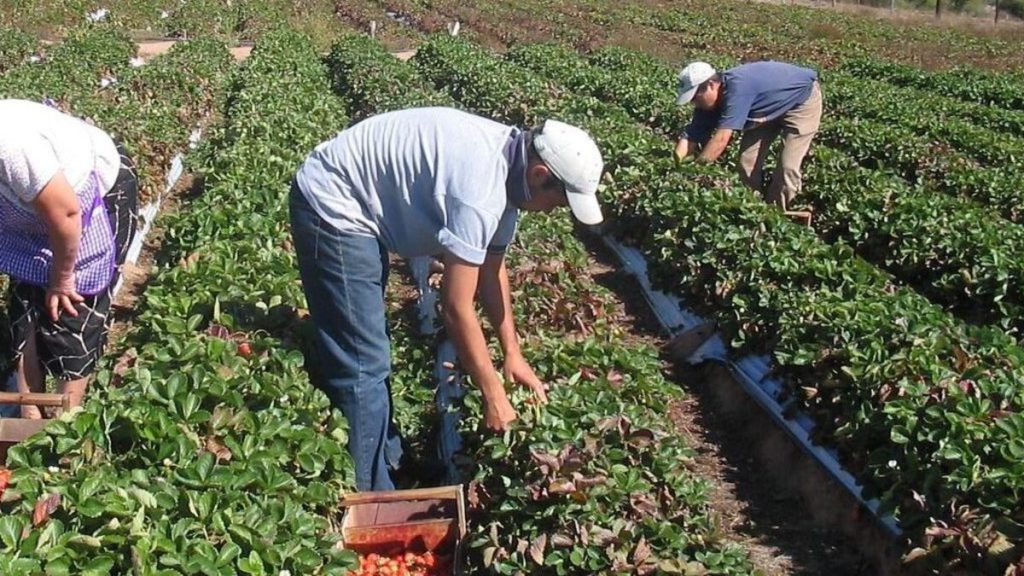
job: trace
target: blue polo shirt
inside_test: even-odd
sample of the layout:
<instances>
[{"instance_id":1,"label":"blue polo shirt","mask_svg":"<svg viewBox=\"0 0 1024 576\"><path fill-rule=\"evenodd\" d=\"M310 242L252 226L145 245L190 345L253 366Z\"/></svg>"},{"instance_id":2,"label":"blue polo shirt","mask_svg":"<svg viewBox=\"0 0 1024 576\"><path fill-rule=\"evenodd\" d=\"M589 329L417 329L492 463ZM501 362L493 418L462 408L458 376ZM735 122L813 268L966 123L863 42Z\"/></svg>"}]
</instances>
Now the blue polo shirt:
<instances>
[{"instance_id":1,"label":"blue polo shirt","mask_svg":"<svg viewBox=\"0 0 1024 576\"><path fill-rule=\"evenodd\" d=\"M692 141L703 143L709 139L714 129L748 130L775 119L806 102L818 77L814 70L776 61L760 61L741 65L721 73L722 87L721 105L714 111L695 109L691 122L684 131L683 137Z\"/></svg>"},{"instance_id":2,"label":"blue polo shirt","mask_svg":"<svg viewBox=\"0 0 1024 576\"><path fill-rule=\"evenodd\" d=\"M386 113L366 119L316 147L296 173L296 184L318 214L341 232L378 237L388 250L403 257L434 255L447 252L471 264L482 264L488 252L502 252L514 236L519 212L508 200L506 184L511 162L506 153L511 139L519 135L519 129L451 108L419 108Z\"/></svg>"}]
</instances>

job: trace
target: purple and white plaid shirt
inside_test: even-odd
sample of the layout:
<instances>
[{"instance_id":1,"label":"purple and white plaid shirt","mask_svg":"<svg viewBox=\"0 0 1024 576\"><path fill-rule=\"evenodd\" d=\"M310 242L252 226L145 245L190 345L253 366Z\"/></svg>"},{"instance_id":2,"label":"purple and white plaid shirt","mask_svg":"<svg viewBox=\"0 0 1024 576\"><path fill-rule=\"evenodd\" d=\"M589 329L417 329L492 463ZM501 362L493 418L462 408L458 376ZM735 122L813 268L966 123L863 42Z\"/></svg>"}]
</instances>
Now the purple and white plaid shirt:
<instances>
[{"instance_id":1,"label":"purple and white plaid shirt","mask_svg":"<svg viewBox=\"0 0 1024 576\"><path fill-rule=\"evenodd\" d=\"M33 211L28 210L0 194L0 271L22 282L45 287L49 285L53 256L46 223ZM93 171L81 190L76 191L81 206L82 222L82 236L75 265L75 278L76 290L82 295L95 295L107 288L112 278L116 265L116 254L111 226L107 214L99 179Z\"/></svg>"}]
</instances>

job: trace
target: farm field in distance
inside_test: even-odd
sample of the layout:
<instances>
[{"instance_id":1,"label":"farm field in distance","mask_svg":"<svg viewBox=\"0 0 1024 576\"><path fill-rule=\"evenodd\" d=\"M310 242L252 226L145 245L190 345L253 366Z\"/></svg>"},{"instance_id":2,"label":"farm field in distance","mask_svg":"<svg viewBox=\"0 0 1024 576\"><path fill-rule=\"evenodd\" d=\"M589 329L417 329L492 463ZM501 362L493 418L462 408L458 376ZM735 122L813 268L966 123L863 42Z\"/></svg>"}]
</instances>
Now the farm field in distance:
<instances>
[{"instance_id":1,"label":"farm field in distance","mask_svg":"<svg viewBox=\"0 0 1024 576\"><path fill-rule=\"evenodd\" d=\"M738 1L505 1L133 0L107 4L81 0L9 0L0 7L0 98L47 99L119 137L138 162L143 202L166 196L118 311L114 336L84 406L10 449L0 467L0 574L356 574L369 569L356 552L342 548L342 496L356 490L347 421L310 382L318 362L288 223L288 191L296 167L316 144L370 115L417 106L451 106L522 127L552 116L585 128L602 148L606 171L600 194L609 226L597 231L574 227L568 214L524 215L507 259L516 315L526 357L551 389L549 405L533 407L522 389L511 394L521 419L501 437L481 432L481 396L467 376L457 408L461 452L439 463L437 435L451 417L435 405L441 322L425 326L421 283L413 264L394 258L387 296L391 327L395 413L413 463L400 488L442 485L445 465L464 482L468 523L459 558L465 574L765 574L1024 574L1024 83L1024 25L1010 21L995 27L867 16L821 7ZM675 161L671 152L691 110L675 106L676 74L694 58L722 68L756 59L783 59L819 70L826 105L822 125L806 160L799 206L814 212L810 227L791 220L743 186L735 172L736 146L715 166ZM632 280L598 234L640 251L654 288L680 296L688 310L714 322L731 359L767 357L780 417L799 424L876 509L862 507L741 388L725 363L682 366L661 349L668 338ZM139 43L170 40L167 51L139 59ZM182 153L185 175L165 192L168 171Z\"/></svg>"}]
</instances>

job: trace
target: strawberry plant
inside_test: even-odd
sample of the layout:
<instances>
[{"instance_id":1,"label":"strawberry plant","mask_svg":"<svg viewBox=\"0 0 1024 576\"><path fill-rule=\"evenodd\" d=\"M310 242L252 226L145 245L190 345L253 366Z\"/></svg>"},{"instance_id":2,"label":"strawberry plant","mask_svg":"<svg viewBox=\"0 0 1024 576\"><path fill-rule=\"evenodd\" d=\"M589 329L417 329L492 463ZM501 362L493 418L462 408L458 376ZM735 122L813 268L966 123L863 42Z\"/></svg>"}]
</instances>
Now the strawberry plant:
<instances>
[{"instance_id":1,"label":"strawberry plant","mask_svg":"<svg viewBox=\"0 0 1024 576\"><path fill-rule=\"evenodd\" d=\"M827 119L819 139L880 170L862 168L840 151L817 148L805 171L807 185L801 197L815 206L817 232L830 241L841 241L938 302L973 321L995 323L1018 330L1020 286L1024 286L1024 277L1015 271L1016 254L1024 254L1024 239L1016 226L970 202L910 186L880 171L888 166L898 167L903 178L914 179L937 159L929 149L887 126L869 122ZM570 50L552 45L524 45L509 52L506 59L542 72L564 84L606 100L622 101L629 116L669 135L681 124L661 117L674 102L662 87L669 82L674 72L644 54L621 49L603 49L589 56L590 65Z\"/></svg>"},{"instance_id":2,"label":"strawberry plant","mask_svg":"<svg viewBox=\"0 0 1024 576\"><path fill-rule=\"evenodd\" d=\"M328 61L332 73L335 92L349 100L349 113L353 119L359 119L376 113L413 107L432 106L451 106L454 102L443 93L427 88L414 69L390 56L380 43L364 35L351 34L344 37L333 45Z\"/></svg>"},{"instance_id":3,"label":"strawberry plant","mask_svg":"<svg viewBox=\"0 0 1024 576\"><path fill-rule=\"evenodd\" d=\"M1015 383L1024 375L1024 352L1001 331L963 325L913 292L893 285L889 277L854 257L849 247L824 244L739 187L722 169L691 164L678 167L656 150L666 148L662 139L619 121L621 112L602 117L607 105L567 96L562 116L587 126L600 141L612 176L614 201L606 203L621 220L621 228L647 251L655 279L665 288L691 298L691 304L716 317L739 349L775 352L776 371L789 381L792 402L805 408L815 421L817 439L838 448L841 459L867 486L867 496L878 496L896 515L915 543L927 546L927 553L912 555L919 564L968 561L975 553L992 560L1004 540L1016 538L1013 524L1024 522L1013 503L1017 489L1012 452L990 448L1012 442L1005 426L988 425L1018 412L1024 402ZM451 92L476 98L462 103L483 112L495 100L484 85L462 69L488 69L498 93L506 86L540 81L470 46L440 49L427 45L425 66L440 85L454 84ZM956 525L957 534L970 534L970 545L939 529ZM963 506L970 513L952 515Z\"/></svg>"},{"instance_id":4,"label":"strawberry plant","mask_svg":"<svg viewBox=\"0 0 1024 576\"><path fill-rule=\"evenodd\" d=\"M87 117L96 104L97 94L119 76L129 65L129 60L134 54L134 46L124 32L112 26L103 24L87 24L75 28L60 42L50 47L42 54L40 62L26 61L6 72L0 82L0 94L4 97L17 97L39 101L46 97L65 104L70 96L74 96L75 105L72 111ZM94 95L90 100L85 95Z\"/></svg>"},{"instance_id":5,"label":"strawberry plant","mask_svg":"<svg viewBox=\"0 0 1024 576\"><path fill-rule=\"evenodd\" d=\"M206 173L207 188L190 209L167 220L167 238L133 332L126 337L120 357L103 371L85 409L11 451L8 462L14 473L3 507L5 521L25 535L4 542L0 566L20 570L117 573L152 567L165 573L262 574L284 570L305 574L342 574L355 565L355 554L336 552L335 506L340 492L351 485L352 466L346 448L346 423L327 409L326 399L307 384L303 355L295 347L301 302L289 249L273 240L279 227L273 205L281 206L294 162L342 116L334 98L324 98L326 72L307 40L293 33L283 32L266 36L248 64L235 77L223 128L216 130L218 147L207 147L205 160L220 171ZM250 220L229 219L207 239L194 234L212 212L224 214L243 172L258 148L271 160L241 185L263 192L249 197ZM53 494L61 495L48 520L30 523L35 504ZM284 137L270 138L259 128L274 122ZM238 333L249 347L249 355L239 353ZM267 113L247 109L258 97ZM248 264L234 267L240 257Z\"/></svg>"},{"instance_id":6,"label":"strawberry plant","mask_svg":"<svg viewBox=\"0 0 1024 576\"><path fill-rule=\"evenodd\" d=\"M885 81L892 84L909 86L965 101L1019 111L1024 110L1024 97L1021 82L1006 74L959 68L941 72L932 73L894 62L871 58L853 58L843 62L838 69L851 74Z\"/></svg>"},{"instance_id":7,"label":"strawberry plant","mask_svg":"<svg viewBox=\"0 0 1024 576\"><path fill-rule=\"evenodd\" d=\"M21 64L36 50L37 44L36 40L31 36L17 29L5 27L0 27L0 73L4 73L8 70Z\"/></svg>"}]
</instances>

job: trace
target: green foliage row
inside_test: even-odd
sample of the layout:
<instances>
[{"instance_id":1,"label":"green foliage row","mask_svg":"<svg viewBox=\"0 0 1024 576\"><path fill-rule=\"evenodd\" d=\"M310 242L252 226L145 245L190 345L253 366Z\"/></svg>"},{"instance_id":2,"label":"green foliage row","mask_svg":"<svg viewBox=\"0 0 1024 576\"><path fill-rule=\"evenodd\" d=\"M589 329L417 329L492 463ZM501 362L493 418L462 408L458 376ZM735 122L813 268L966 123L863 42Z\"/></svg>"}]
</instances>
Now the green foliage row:
<instances>
[{"instance_id":1,"label":"green foliage row","mask_svg":"<svg viewBox=\"0 0 1024 576\"><path fill-rule=\"evenodd\" d=\"M352 486L352 465L346 449L346 422L328 409L326 399L309 385L299 344L301 296L281 214L294 164L333 124L344 123L344 114L327 90L326 73L307 38L287 31L266 35L245 67L232 77L207 78L210 93L194 101L228 102L225 123L202 154L206 189L190 209L165 220L167 236L134 328L124 341L121 355L104 368L85 408L50 425L44 432L12 449L7 462L15 474L2 506L0 572L24 574L276 574L285 569L297 574L345 574L355 555L335 553L338 494ZM34 527L31 518L36 502L59 493L61 501L47 522ZM182 77L186 82L173 98L192 99L198 78ZM211 63L195 63L184 70L208 70Z\"/></svg>"},{"instance_id":2,"label":"green foliage row","mask_svg":"<svg viewBox=\"0 0 1024 576\"><path fill-rule=\"evenodd\" d=\"M606 205L619 217L621 230L647 253L654 277L661 287L691 298L690 303L716 317L737 349L776 353L776 371L790 384L792 397L815 419L818 441L837 447L842 461L866 484L866 497L879 496L912 537L908 545L928 548L916 563L949 566L966 562L976 570L1016 561L1022 551L1017 527L1024 523L1016 504L1020 486L1018 426L1021 422L1024 353L1003 332L961 324L917 294L894 285L889 277L855 257L849 247L825 244L737 185L735 178L714 167L673 164L661 137L636 125L621 109L556 89L528 91L520 100L507 97L512 87L546 85L540 77L469 46L440 39L422 48L416 58L424 71L440 85L452 85L466 106L482 111L503 102L492 114L519 114L521 110L561 111L559 116L582 123L599 139L612 180ZM451 71L437 62L468 62L480 75ZM543 62L549 78L557 78L564 60L557 56ZM941 527L955 526L965 537L933 537Z\"/></svg>"}]
</instances>

